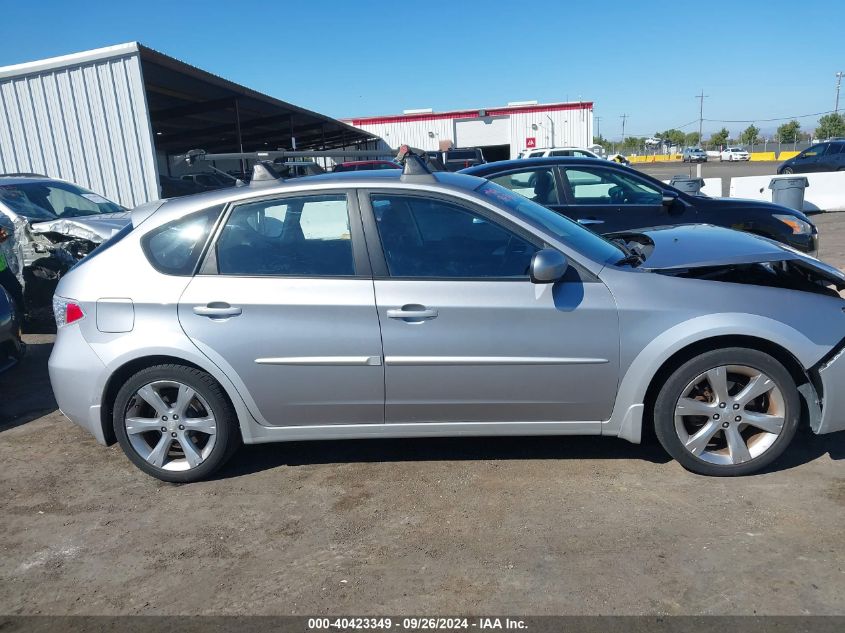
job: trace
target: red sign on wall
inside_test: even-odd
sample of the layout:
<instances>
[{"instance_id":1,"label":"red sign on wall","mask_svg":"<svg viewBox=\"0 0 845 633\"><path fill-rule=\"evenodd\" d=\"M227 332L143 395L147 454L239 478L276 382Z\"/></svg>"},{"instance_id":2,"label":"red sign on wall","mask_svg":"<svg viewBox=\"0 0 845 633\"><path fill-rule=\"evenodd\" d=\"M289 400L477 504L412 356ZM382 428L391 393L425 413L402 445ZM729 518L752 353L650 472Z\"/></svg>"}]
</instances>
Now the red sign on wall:
<instances>
[{"instance_id":1,"label":"red sign on wall","mask_svg":"<svg viewBox=\"0 0 845 633\"><path fill-rule=\"evenodd\" d=\"M536 148L536 137L527 137L526 140L525 147L528 149Z\"/></svg>"}]
</instances>

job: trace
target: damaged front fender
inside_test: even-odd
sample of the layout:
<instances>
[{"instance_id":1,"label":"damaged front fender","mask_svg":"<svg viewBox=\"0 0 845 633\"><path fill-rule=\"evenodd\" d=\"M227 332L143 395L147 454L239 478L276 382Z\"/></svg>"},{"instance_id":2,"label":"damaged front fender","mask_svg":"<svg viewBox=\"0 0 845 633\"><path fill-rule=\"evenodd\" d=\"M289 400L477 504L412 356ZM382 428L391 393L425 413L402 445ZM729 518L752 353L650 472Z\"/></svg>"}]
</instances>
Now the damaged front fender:
<instances>
[{"instance_id":1,"label":"damaged front fender","mask_svg":"<svg viewBox=\"0 0 845 633\"><path fill-rule=\"evenodd\" d=\"M110 238L130 221L129 212L93 217L71 218L32 223L22 216L0 213L0 226L5 227L9 237L0 245L7 264L20 285L24 303L23 308L28 318L35 320L49 319L52 314L52 296L59 279L72 267L102 243Z\"/></svg>"}]
</instances>

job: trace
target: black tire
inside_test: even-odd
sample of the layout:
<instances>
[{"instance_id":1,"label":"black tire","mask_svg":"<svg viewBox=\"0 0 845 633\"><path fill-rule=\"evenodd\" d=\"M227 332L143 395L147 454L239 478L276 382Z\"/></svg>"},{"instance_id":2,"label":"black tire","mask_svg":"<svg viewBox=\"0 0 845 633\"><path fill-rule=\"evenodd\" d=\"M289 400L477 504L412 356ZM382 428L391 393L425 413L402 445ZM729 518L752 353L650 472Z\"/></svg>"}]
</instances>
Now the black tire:
<instances>
[{"instance_id":1,"label":"black tire","mask_svg":"<svg viewBox=\"0 0 845 633\"><path fill-rule=\"evenodd\" d=\"M131 376L119 390L114 403L113 424L116 437L125 454L140 470L160 480L175 483L189 483L207 478L221 467L241 445L242 441L236 413L218 382L209 374L196 368L175 364L166 364L146 368ZM132 445L125 427L124 417L137 391L145 385L157 381L172 381L181 383L193 389L207 404L216 422L216 441L208 456L198 465L187 470L179 471L169 470L155 466L143 458Z\"/></svg>"},{"instance_id":2,"label":"black tire","mask_svg":"<svg viewBox=\"0 0 845 633\"><path fill-rule=\"evenodd\" d=\"M784 167L781 171L780 173L783 174L792 174L794 173L792 168L788 167Z\"/></svg>"},{"instance_id":3,"label":"black tire","mask_svg":"<svg viewBox=\"0 0 845 633\"><path fill-rule=\"evenodd\" d=\"M656 436L666 451L686 469L699 474L711 476L736 476L747 475L758 471L770 464L782 454L793 438L799 424L801 411L800 398L793 378L784 366L773 357L761 351L745 348L725 348L704 353L688 361L676 369L666 381L658 394L654 408L654 424ZM783 426L779 436L763 453L749 461L737 464L713 464L698 457L685 448L675 428L675 409L685 387L699 375L711 369L727 365L743 365L764 373L773 381L782 394L785 407Z\"/></svg>"}]
</instances>

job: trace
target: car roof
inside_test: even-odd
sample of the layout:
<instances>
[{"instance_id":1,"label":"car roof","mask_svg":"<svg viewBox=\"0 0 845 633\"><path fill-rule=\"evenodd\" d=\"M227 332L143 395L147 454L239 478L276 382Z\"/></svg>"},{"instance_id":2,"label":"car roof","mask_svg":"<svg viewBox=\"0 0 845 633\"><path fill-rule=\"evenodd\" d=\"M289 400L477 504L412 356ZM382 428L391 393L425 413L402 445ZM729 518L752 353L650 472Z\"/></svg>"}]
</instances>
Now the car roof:
<instances>
[{"instance_id":1,"label":"car roof","mask_svg":"<svg viewBox=\"0 0 845 633\"><path fill-rule=\"evenodd\" d=\"M46 182L66 182L59 179L50 178L45 176L17 176L19 175L11 176L7 176L0 174L0 185L13 185L29 183Z\"/></svg>"},{"instance_id":2,"label":"car roof","mask_svg":"<svg viewBox=\"0 0 845 633\"><path fill-rule=\"evenodd\" d=\"M543 151L566 150L580 150L593 151L588 148L579 147L573 146L556 146L552 147L548 147L534 148L526 149L526 151L534 152L535 151Z\"/></svg>"},{"instance_id":3,"label":"car roof","mask_svg":"<svg viewBox=\"0 0 845 633\"><path fill-rule=\"evenodd\" d=\"M536 157L493 162L460 170L459 174L479 175L512 169L548 166L555 165L580 165L584 166L593 165L598 165L614 167L619 165L605 159L589 157L548 156L546 157Z\"/></svg>"}]
</instances>

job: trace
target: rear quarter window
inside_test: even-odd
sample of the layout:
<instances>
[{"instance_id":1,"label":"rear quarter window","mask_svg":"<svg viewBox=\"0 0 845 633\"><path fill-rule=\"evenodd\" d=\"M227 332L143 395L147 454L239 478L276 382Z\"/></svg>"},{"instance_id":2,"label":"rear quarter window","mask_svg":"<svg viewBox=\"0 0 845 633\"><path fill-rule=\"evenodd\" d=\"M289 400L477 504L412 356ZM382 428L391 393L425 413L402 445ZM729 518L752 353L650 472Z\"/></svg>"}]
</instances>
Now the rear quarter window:
<instances>
[{"instance_id":1,"label":"rear quarter window","mask_svg":"<svg viewBox=\"0 0 845 633\"><path fill-rule=\"evenodd\" d=\"M151 265L158 271L165 274L184 276L193 274L212 229L223 209L223 204L178 219L165 224L151 231L141 239L142 248Z\"/></svg>"}]
</instances>

